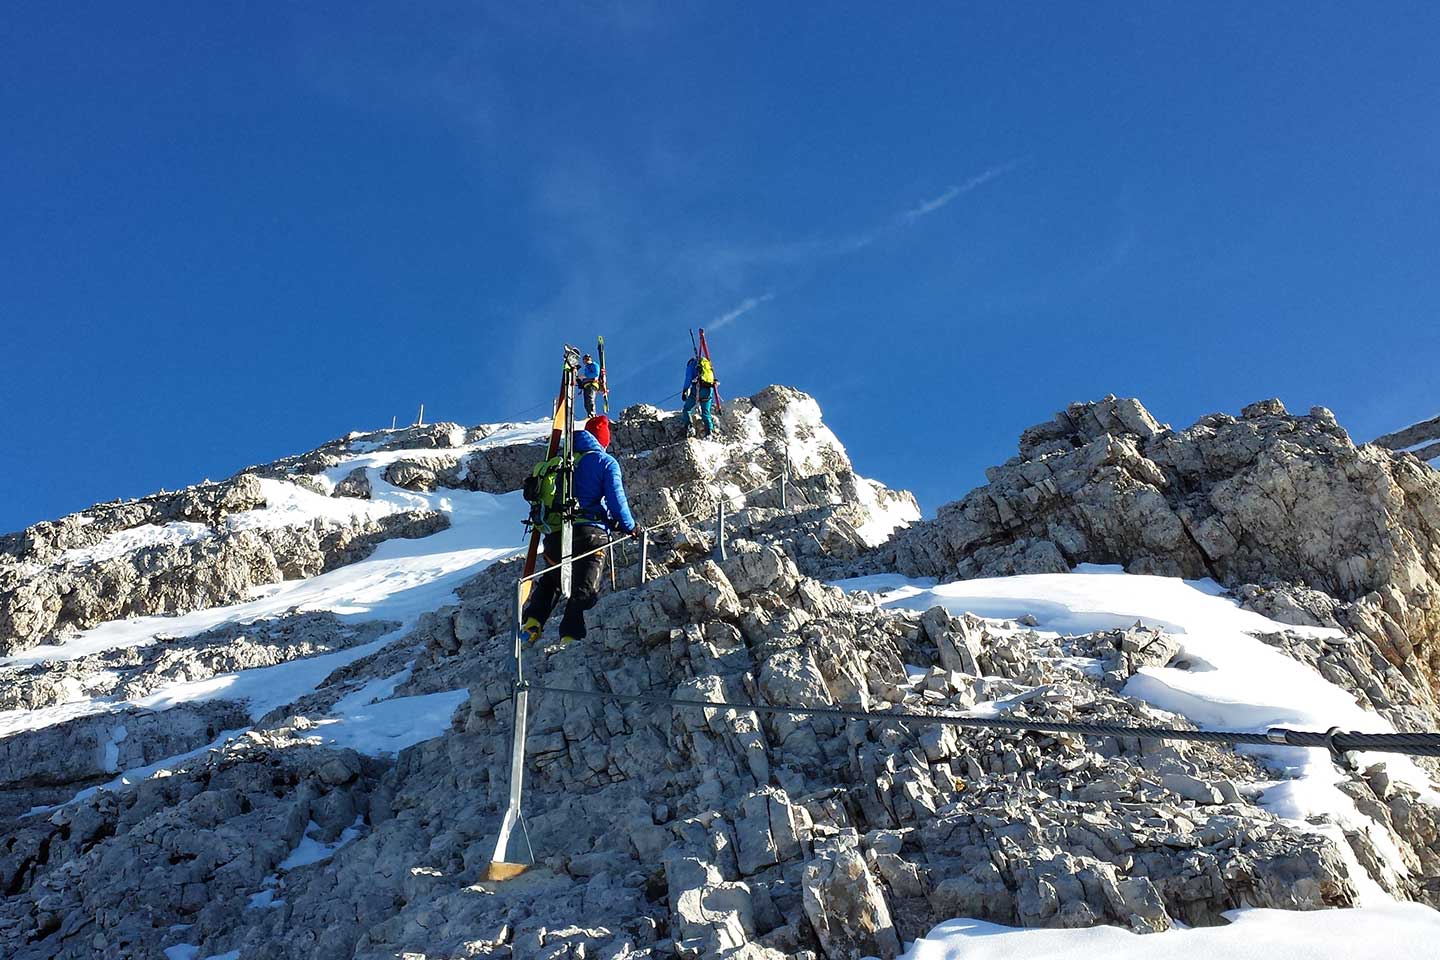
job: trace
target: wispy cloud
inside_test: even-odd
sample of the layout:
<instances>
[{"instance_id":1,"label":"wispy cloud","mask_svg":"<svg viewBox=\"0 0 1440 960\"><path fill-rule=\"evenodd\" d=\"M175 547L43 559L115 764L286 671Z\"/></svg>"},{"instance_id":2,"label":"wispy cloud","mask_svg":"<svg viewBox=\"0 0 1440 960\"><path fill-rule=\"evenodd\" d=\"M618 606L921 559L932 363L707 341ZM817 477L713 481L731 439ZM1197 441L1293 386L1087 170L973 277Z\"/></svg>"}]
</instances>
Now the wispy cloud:
<instances>
[{"instance_id":1,"label":"wispy cloud","mask_svg":"<svg viewBox=\"0 0 1440 960\"><path fill-rule=\"evenodd\" d=\"M816 236L803 239L771 243L734 246L710 255L709 265L714 269L749 268L760 266L798 266L816 263L858 252L913 225L922 218L931 215L978 188L1003 176L1031 159L1025 156L994 166L949 187L939 195L915 207L903 211L868 229L846 233Z\"/></svg>"},{"instance_id":2,"label":"wispy cloud","mask_svg":"<svg viewBox=\"0 0 1440 960\"><path fill-rule=\"evenodd\" d=\"M719 330L730 324L740 317L765 303L774 299L774 292L768 292L758 297L748 297L734 308L710 321L707 329L714 330Z\"/></svg>"},{"instance_id":3,"label":"wispy cloud","mask_svg":"<svg viewBox=\"0 0 1440 960\"><path fill-rule=\"evenodd\" d=\"M990 168L956 185L952 185L939 195L903 213L900 218L903 223L908 224L943 208L956 199L993 180L999 178L1027 160L1026 156Z\"/></svg>"},{"instance_id":4,"label":"wispy cloud","mask_svg":"<svg viewBox=\"0 0 1440 960\"><path fill-rule=\"evenodd\" d=\"M902 214L902 219L908 222L913 221L942 208L959 196L961 192L961 187L952 185L940 195Z\"/></svg>"}]
</instances>

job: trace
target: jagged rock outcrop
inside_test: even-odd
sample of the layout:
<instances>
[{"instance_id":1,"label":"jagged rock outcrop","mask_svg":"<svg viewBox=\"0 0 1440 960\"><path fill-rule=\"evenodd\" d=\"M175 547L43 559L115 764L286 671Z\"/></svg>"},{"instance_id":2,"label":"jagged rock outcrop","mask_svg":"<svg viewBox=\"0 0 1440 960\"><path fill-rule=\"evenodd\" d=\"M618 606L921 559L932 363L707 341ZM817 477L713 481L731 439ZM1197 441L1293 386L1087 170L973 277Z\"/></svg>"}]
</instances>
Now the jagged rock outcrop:
<instances>
[{"instance_id":1,"label":"jagged rock outcrop","mask_svg":"<svg viewBox=\"0 0 1440 960\"><path fill-rule=\"evenodd\" d=\"M818 405L811 397L786 386L770 386L754 395L728 400L718 431L719 442L685 440L681 418L644 405L627 409L613 431L612 447L624 467L628 487L645 523L654 526L697 513L695 531L711 525L715 501L724 496L732 513L747 509L779 511L781 497L778 484L765 484L789 468L786 515L813 508L833 527L845 528L857 551L884 540L894 528L920 518L918 506L909 492L891 490L856 475L844 448L823 422ZM758 512L740 521L763 519ZM759 488L754 496L742 497L742 493Z\"/></svg>"},{"instance_id":2,"label":"jagged rock outcrop","mask_svg":"<svg viewBox=\"0 0 1440 960\"><path fill-rule=\"evenodd\" d=\"M509 663L516 561L495 562L459 588L452 602L395 623L295 610L286 615L52 662L0 667L0 710L90 709L0 742L0 954L20 960L153 957L176 945L264 960L498 957L588 958L713 957L742 960L890 957L936 922L963 915L1028 926L1120 925L1140 933L1224 922L1223 912L1245 905L1305 910L1349 906L1369 881L1398 897L1440 905L1440 811L1382 764L1344 774L1341 788L1357 809L1353 820L1282 821L1259 804L1272 771L1222 745L1043 735L915 723L906 713L984 709L992 715L1147 725L1187 723L1123 693L1138 670L1186 667L1179 636L1148 626L1055 636L1024 622L888 609L817 580L852 566L915 510L913 499L858 477L808 396L775 386L729 403L716 441L686 440L678 415L632 406L615 423L615 443L639 517L657 528L644 578L632 544L621 545L618 587L602 596L584 643L527 651L527 676L541 686L760 705L836 706L895 714L884 723L738 709L678 709L532 691L526 779L528 834L540 862L502 885L483 881L506 796L513 686ZM341 498L423 500L426 490L514 491L537 456L533 428L439 426L349 436L308 454L246 472ZM1069 432L1054 427L1026 434L1033 458L1095 465L1086 445L1130 447L1065 516L1087 536L1121 549L1166 506L1183 527L1173 477L1144 451L1168 434L1137 407L1116 404ZM1264 638L1400 725L1434 726L1433 704L1364 632L1341 640L1282 630ZM340 652L344 661L310 693L261 711L220 698L145 713L124 703L168 684ZM450 729L393 756L367 757L333 745L334 724L426 694L444 694ZM1356 603L1251 577L1244 601L1295 621L1345 625ZM911 562L963 563L929 523L882 548ZM1027 569L1069 549L1034 533L1017 553L997 539L997 562ZM124 767L169 756L160 775L77 795ZM727 556L717 556L712 510L729 499ZM253 729L215 749L195 751L221 730L249 722ZM782 469L788 456L793 483L739 497ZM1157 570L1173 545L1158 535L1143 561ZM1236 569L1261 543L1240 537ZM1149 503L1140 459L1156 466Z\"/></svg>"},{"instance_id":3,"label":"jagged rock outcrop","mask_svg":"<svg viewBox=\"0 0 1440 960\"><path fill-rule=\"evenodd\" d=\"M253 522L249 515L269 509L276 482L331 497L370 500L393 487L421 493L446 487L504 493L518 489L539 454L532 427L506 424L470 429L443 425L351 435L304 455L250 468L230 481L96 508L4 538L0 572L1 654L24 649L39 641L63 641L70 631L140 614L177 613L241 600L258 584L311 576L362 558L381 538L427 535L444 526L444 515L412 510L388 514L355 511L355 521ZM49 724L0 736L0 818L33 839L39 811L127 770L170 757L184 764L184 754L252 721L246 704L219 698L155 709L129 705L158 688L345 650L393 631L394 623L341 621L329 614L294 613L190 636L164 636L59 661L26 662L0 669L0 710L52 712ZM874 519L869 503L918 514L912 498L855 477L842 447L824 427L814 401L795 391L775 387L733 402L722 421L723 442L687 441L678 415L637 407L616 422L616 451L623 459L639 515L652 524L732 497L731 535L770 529L772 542L805 545L796 555L816 561L832 546L851 556L874 541L856 529ZM336 670L322 690L266 715L258 725L293 737L342 698L385 674L409 674L414 655L402 643ZM691 562L713 546L711 519L704 515L656 539L655 570ZM39 951L96 949L69 926L74 907L48 912L52 901L30 914ZM45 889L35 875L53 867L54 838L42 842L0 841L0 847L20 852L5 880L11 889ZM471 603L452 621L446 612L425 617L413 639L434 640L440 624L458 626L457 644L481 641L496 633ZM410 694L454 686L455 674L443 656L425 660L398 692ZM788 447L792 470L783 510L779 490L741 496L783 465ZM805 536L783 537L786 517L804 516ZM113 811L112 791L103 790L86 803ZM212 759L249 749L243 742L212 753ZM97 840L115 839L114 823L91 834ZM73 802L55 816L67 825ZM86 891L95 908L106 894ZM201 898L193 888L176 902ZM0 936L13 926L0 918ZM295 845L288 825L283 842Z\"/></svg>"},{"instance_id":4,"label":"jagged rock outcrop","mask_svg":"<svg viewBox=\"0 0 1440 960\"><path fill-rule=\"evenodd\" d=\"M73 659L0 667L0 711L47 710L47 725L0 735L0 821L36 807L67 801L80 789L109 780L118 772L133 769L210 744L224 731L244 730L253 721L244 705L223 697L194 704L148 705L142 699L167 684L199 682L218 676L345 650L375 640L394 630L400 624L379 620L348 624L327 613L306 613L218 628L185 638L161 637L149 644L106 650Z\"/></svg>"},{"instance_id":5,"label":"jagged rock outcrop","mask_svg":"<svg viewBox=\"0 0 1440 960\"><path fill-rule=\"evenodd\" d=\"M231 479L127 501L100 504L57 521L46 521L0 538L0 657L104 622L133 616L180 613L239 601L255 586L307 577L363 559L384 539L425 537L445 527L448 518L433 510L407 510L386 515L272 524L230 524L231 520L268 507L263 480L279 480L313 492L369 500L372 484L368 469L359 466L335 483L324 478L324 472L358 454L381 454L395 450L436 451L440 459L399 459L381 471L386 481L408 489L429 490L440 484L434 473L458 470L458 459L442 453L515 427L508 423L468 429L452 422L350 435L308 453L245 469ZM123 534L154 533L127 541Z\"/></svg>"},{"instance_id":6,"label":"jagged rock outcrop","mask_svg":"<svg viewBox=\"0 0 1440 960\"><path fill-rule=\"evenodd\" d=\"M1022 434L1019 456L986 472L989 483L939 510L935 520L907 528L877 557L876 566L947 579L1067 570L1079 563L1119 563L1131 572L1216 579L1229 586L1302 584L1338 600L1319 619L1370 636L1399 668L1434 685L1440 677L1440 473L1415 458L1370 445L1356 447L1328 410L1316 406L1305 416L1290 416L1277 399L1251 404L1237 417L1216 413L1179 432L1159 424L1137 400L1113 397L1073 406Z\"/></svg>"},{"instance_id":7,"label":"jagged rock outcrop","mask_svg":"<svg viewBox=\"0 0 1440 960\"><path fill-rule=\"evenodd\" d=\"M1115 923L1138 931L1223 922L1222 912L1243 904L1312 910L1355 901L1352 860L1400 897L1435 897L1418 883L1440 862L1437 812L1378 768L1353 775L1346 786L1365 811L1394 829L1411 874L1397 876L1363 830L1347 832L1348 852L1320 833L1298 830L1255 806L1256 764L1222 747L1105 741L722 710L673 710L546 695L532 696L527 814L539 865L500 887L481 882L505 794L511 688L502 668L509 635L481 635L446 653L423 631L428 651L412 661L423 686L471 685L449 735L408 749L391 765L316 746L310 721L289 715L162 780L76 802L46 818L23 819L0 839L14 893L0 908L0 931L18 957L84 957L101 939L121 957L179 941L256 957L525 956L889 957L936 921L965 914L1013 924L1063 926ZM531 675L547 685L712 699L905 711L967 708L983 700L1038 718L1158 723L1153 710L1113 692L1133 671L1168 658L1174 640L1146 627L1059 638L967 617L885 611L804 577L781 547L737 541L727 561L681 562L652 582L605 596L586 644L532 653ZM168 849L183 855L150 880L171 893L131 910L129 883ZM315 867L281 868L308 830L323 844L354 838ZM1375 654L1354 663L1365 684L1377 683Z\"/></svg>"},{"instance_id":8,"label":"jagged rock outcrop","mask_svg":"<svg viewBox=\"0 0 1440 960\"><path fill-rule=\"evenodd\" d=\"M230 515L260 508L266 504L258 476L243 475L221 483L205 483L174 493L160 493L136 500L100 504L80 513L69 515L57 521L43 521L21 531L0 537L0 556L9 562L51 563L68 550L78 550L97 546L110 534L146 525L183 521L216 526Z\"/></svg>"},{"instance_id":9,"label":"jagged rock outcrop","mask_svg":"<svg viewBox=\"0 0 1440 960\"><path fill-rule=\"evenodd\" d=\"M360 518L348 523L316 521L291 526L201 532L191 541L159 543L107 556L67 559L64 554L45 563L35 558L54 554L27 548L12 562L0 562L0 655L9 655L55 638L63 632L90 628L105 622L137 616L178 613L240 601L254 586L313 576L367 556L379 542L396 537L424 537L444 528L449 520L441 513L425 510L390 514L376 519ZM33 540L32 529L21 536L22 542Z\"/></svg>"},{"instance_id":10,"label":"jagged rock outcrop","mask_svg":"<svg viewBox=\"0 0 1440 960\"><path fill-rule=\"evenodd\" d=\"M26 895L0 910L0 941L15 960L49 957L150 957L160 955L159 945L185 941L175 935L194 925L210 928L278 922L282 914L273 908L255 907L256 897L288 878L318 871L286 860L307 836L313 844L342 842L358 822L383 820L383 802L372 796L376 764L348 751L325 750L275 734L243 737L193 774L147 780L124 792L102 792L86 801L25 822L8 836L0 857L0 885ZM326 932L318 928L307 935L321 945L314 955L325 956ZM24 919L17 927L13 905L28 904Z\"/></svg>"},{"instance_id":11,"label":"jagged rock outcrop","mask_svg":"<svg viewBox=\"0 0 1440 960\"><path fill-rule=\"evenodd\" d=\"M0 739L0 817L10 817L72 798L79 788L110 780L120 771L143 767L158 760L179 755L213 742L222 731L245 729L251 719L242 706L223 700L189 705L180 705L158 712L128 708L86 715Z\"/></svg>"},{"instance_id":12,"label":"jagged rock outcrop","mask_svg":"<svg viewBox=\"0 0 1440 960\"><path fill-rule=\"evenodd\" d=\"M78 696L124 700L143 696L170 682L203 680L220 674L264 667L341 650L376 640L400 626L397 622L381 620L346 623L329 612L310 612L223 626L182 638L160 635L147 645L118 647L66 660L0 666L0 711L41 709L73 700Z\"/></svg>"}]
</instances>

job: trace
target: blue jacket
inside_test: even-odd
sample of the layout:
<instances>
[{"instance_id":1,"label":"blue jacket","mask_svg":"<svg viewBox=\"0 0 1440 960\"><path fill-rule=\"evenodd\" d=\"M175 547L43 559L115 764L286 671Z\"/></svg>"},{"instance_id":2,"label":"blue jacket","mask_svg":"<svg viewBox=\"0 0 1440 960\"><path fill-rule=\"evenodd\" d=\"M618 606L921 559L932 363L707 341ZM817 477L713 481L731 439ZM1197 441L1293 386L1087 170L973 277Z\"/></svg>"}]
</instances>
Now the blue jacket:
<instances>
[{"instance_id":1,"label":"blue jacket","mask_svg":"<svg viewBox=\"0 0 1440 960\"><path fill-rule=\"evenodd\" d=\"M684 391L689 391L697 375L697 362L696 358L692 357L687 363L685 376Z\"/></svg>"},{"instance_id":2,"label":"blue jacket","mask_svg":"<svg viewBox=\"0 0 1440 960\"><path fill-rule=\"evenodd\" d=\"M621 469L616 459L604 451L597 439L587 431L580 430L574 433L574 446L577 458L574 470L575 495L579 505L579 516L576 522L600 524L610 529L618 529L628 533L634 530L635 522L629 508L622 481Z\"/></svg>"},{"instance_id":3,"label":"blue jacket","mask_svg":"<svg viewBox=\"0 0 1440 960\"><path fill-rule=\"evenodd\" d=\"M582 365L580 370L579 379L584 380L598 380L600 373L600 369L597 363L593 360Z\"/></svg>"}]
</instances>

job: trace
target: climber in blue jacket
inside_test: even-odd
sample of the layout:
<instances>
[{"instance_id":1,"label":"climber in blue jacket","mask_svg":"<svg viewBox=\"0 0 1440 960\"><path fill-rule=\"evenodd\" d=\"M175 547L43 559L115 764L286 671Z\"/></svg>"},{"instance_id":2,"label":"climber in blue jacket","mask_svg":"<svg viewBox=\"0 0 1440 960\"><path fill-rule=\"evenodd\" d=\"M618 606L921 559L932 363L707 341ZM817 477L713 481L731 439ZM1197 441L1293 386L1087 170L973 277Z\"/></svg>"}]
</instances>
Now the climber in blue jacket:
<instances>
[{"instance_id":1,"label":"climber in blue jacket","mask_svg":"<svg viewBox=\"0 0 1440 960\"><path fill-rule=\"evenodd\" d=\"M689 403L692 398L692 392L694 387L697 374L697 369L698 357L692 355L688 360L685 372L685 380L681 395L681 400Z\"/></svg>"},{"instance_id":2,"label":"climber in blue jacket","mask_svg":"<svg viewBox=\"0 0 1440 960\"><path fill-rule=\"evenodd\" d=\"M597 603L606 551L598 549L609 543L611 530L634 536L641 531L631 514L624 488L620 465L606 450L610 441L609 419L603 415L589 418L583 431L574 434L575 463L573 477L574 495L579 507L573 523L572 557L572 589L560 626L560 643L564 646L587 635L584 613ZM522 630L532 643L538 639L558 597L561 571L556 567L540 577L522 615ZM559 563L562 554L559 530L546 534L544 541L544 564L552 567Z\"/></svg>"},{"instance_id":3,"label":"climber in blue jacket","mask_svg":"<svg viewBox=\"0 0 1440 960\"><path fill-rule=\"evenodd\" d=\"M698 405L702 415L702 426L697 429L697 437L711 437L715 430L712 411L716 383L710 361L700 356L692 356L686 365L686 382L682 395L683 404L682 415L688 436L692 423L692 410Z\"/></svg>"},{"instance_id":4,"label":"climber in blue jacket","mask_svg":"<svg viewBox=\"0 0 1440 960\"><path fill-rule=\"evenodd\" d=\"M588 353L583 356L577 382L583 393L583 400L586 416L595 417L595 399L600 387L600 367Z\"/></svg>"}]
</instances>

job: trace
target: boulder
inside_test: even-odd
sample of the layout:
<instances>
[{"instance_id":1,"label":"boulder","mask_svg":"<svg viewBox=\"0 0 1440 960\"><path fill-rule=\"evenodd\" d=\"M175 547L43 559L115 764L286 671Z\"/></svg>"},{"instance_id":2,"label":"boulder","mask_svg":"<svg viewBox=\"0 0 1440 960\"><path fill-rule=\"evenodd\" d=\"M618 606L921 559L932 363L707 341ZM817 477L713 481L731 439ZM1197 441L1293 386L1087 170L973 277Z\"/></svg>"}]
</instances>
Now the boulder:
<instances>
[{"instance_id":1,"label":"boulder","mask_svg":"<svg viewBox=\"0 0 1440 960\"><path fill-rule=\"evenodd\" d=\"M805 912L818 937L826 957L832 960L857 960L871 956L886 960L900 955L901 947L886 901L879 885L869 871L854 836L850 833L818 846L812 859L806 863L803 879Z\"/></svg>"}]
</instances>

